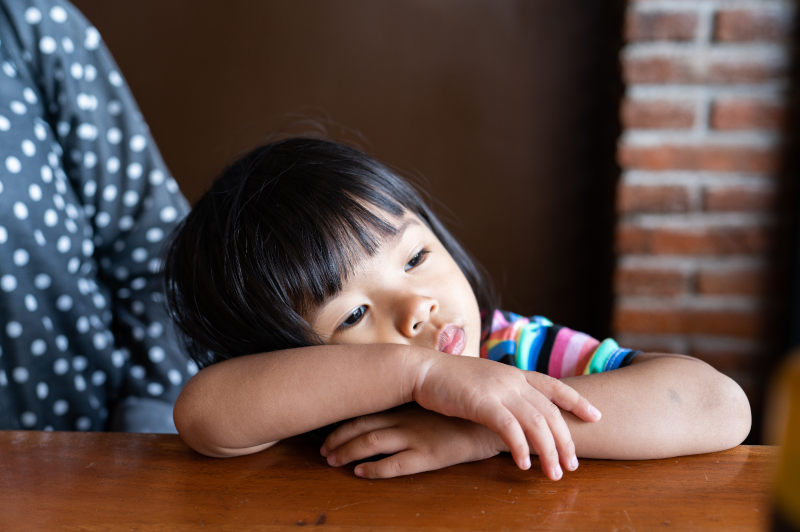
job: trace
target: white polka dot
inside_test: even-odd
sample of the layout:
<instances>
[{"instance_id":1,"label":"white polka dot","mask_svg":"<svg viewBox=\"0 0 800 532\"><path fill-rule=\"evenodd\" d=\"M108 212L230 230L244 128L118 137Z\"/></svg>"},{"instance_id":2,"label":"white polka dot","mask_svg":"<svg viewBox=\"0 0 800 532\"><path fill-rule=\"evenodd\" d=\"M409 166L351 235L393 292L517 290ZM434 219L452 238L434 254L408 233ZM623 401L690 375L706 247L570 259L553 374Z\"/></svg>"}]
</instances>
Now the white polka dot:
<instances>
[{"instance_id":1,"label":"white polka dot","mask_svg":"<svg viewBox=\"0 0 800 532\"><path fill-rule=\"evenodd\" d=\"M107 340L102 333L96 333L93 337L93 344L96 350L101 350L106 348L108 344Z\"/></svg>"},{"instance_id":2,"label":"white polka dot","mask_svg":"<svg viewBox=\"0 0 800 532\"><path fill-rule=\"evenodd\" d=\"M130 284L131 289L134 290L140 290L144 288L147 284L147 280L143 277L140 277L133 279Z\"/></svg>"},{"instance_id":3,"label":"white polka dot","mask_svg":"<svg viewBox=\"0 0 800 532\"><path fill-rule=\"evenodd\" d=\"M118 350L112 352L111 356L112 366L119 368L124 365L124 355Z\"/></svg>"},{"instance_id":4,"label":"white polka dot","mask_svg":"<svg viewBox=\"0 0 800 532\"><path fill-rule=\"evenodd\" d=\"M16 202L13 206L13 210L14 214L18 219L23 220L28 217L28 210L25 204L21 202Z\"/></svg>"},{"instance_id":5,"label":"white polka dot","mask_svg":"<svg viewBox=\"0 0 800 532\"><path fill-rule=\"evenodd\" d=\"M30 198L34 201L40 201L42 197L42 190L40 186L34 183L29 186L28 191Z\"/></svg>"},{"instance_id":6,"label":"white polka dot","mask_svg":"<svg viewBox=\"0 0 800 532\"><path fill-rule=\"evenodd\" d=\"M139 327L135 327L132 331L133 336L135 340L140 341L144 340L145 336L145 330Z\"/></svg>"},{"instance_id":7,"label":"white polka dot","mask_svg":"<svg viewBox=\"0 0 800 532\"><path fill-rule=\"evenodd\" d=\"M60 399L55 401L53 405L53 411L55 415L60 416L64 415L69 409L69 404L64 399ZM62 360L64 359L59 359Z\"/></svg>"},{"instance_id":8,"label":"white polka dot","mask_svg":"<svg viewBox=\"0 0 800 532\"><path fill-rule=\"evenodd\" d=\"M61 23L65 22L67 19L67 13L62 6L55 6L51 8L49 13L50 17L54 22Z\"/></svg>"},{"instance_id":9,"label":"white polka dot","mask_svg":"<svg viewBox=\"0 0 800 532\"><path fill-rule=\"evenodd\" d=\"M111 71L108 76L109 82L113 85L117 87L118 87L122 86L123 82L121 75L116 71Z\"/></svg>"},{"instance_id":10,"label":"white polka dot","mask_svg":"<svg viewBox=\"0 0 800 532\"><path fill-rule=\"evenodd\" d=\"M95 223L98 227L103 228L107 226L110 222L111 218L109 213L105 212L99 212L95 218Z\"/></svg>"},{"instance_id":11,"label":"white polka dot","mask_svg":"<svg viewBox=\"0 0 800 532\"><path fill-rule=\"evenodd\" d=\"M127 190L123 196L123 203L128 207L133 207L137 204L139 200L139 196L137 192L133 190Z\"/></svg>"},{"instance_id":12,"label":"white polka dot","mask_svg":"<svg viewBox=\"0 0 800 532\"><path fill-rule=\"evenodd\" d=\"M106 306L106 302L105 298L102 294L96 293L92 296L92 298L93 302L96 307L96 308L101 309L105 307Z\"/></svg>"},{"instance_id":13,"label":"white polka dot","mask_svg":"<svg viewBox=\"0 0 800 532\"><path fill-rule=\"evenodd\" d=\"M69 295L65 294L60 296L56 301L56 306L59 310L63 311L67 311L71 309L73 305L73 300Z\"/></svg>"},{"instance_id":14,"label":"white polka dot","mask_svg":"<svg viewBox=\"0 0 800 532\"><path fill-rule=\"evenodd\" d=\"M30 428L36 425L38 419L35 413L28 411L21 413L20 419L22 426L26 428Z\"/></svg>"},{"instance_id":15,"label":"white polka dot","mask_svg":"<svg viewBox=\"0 0 800 532\"><path fill-rule=\"evenodd\" d=\"M88 50L92 50L98 48L100 41L100 34L96 28L90 26L86 30L84 45Z\"/></svg>"},{"instance_id":16,"label":"white polka dot","mask_svg":"<svg viewBox=\"0 0 800 532\"><path fill-rule=\"evenodd\" d=\"M24 305L28 311L33 312L38 309L38 303L35 297L31 294L27 294L24 299Z\"/></svg>"},{"instance_id":17,"label":"white polka dot","mask_svg":"<svg viewBox=\"0 0 800 532\"><path fill-rule=\"evenodd\" d=\"M80 333L84 333L88 332L90 327L89 320L84 315L78 318L76 324L76 328Z\"/></svg>"},{"instance_id":18,"label":"white polka dot","mask_svg":"<svg viewBox=\"0 0 800 532\"><path fill-rule=\"evenodd\" d=\"M50 276L46 274L42 273L37 275L34 279L34 286L40 290L44 290L50 287L52 282Z\"/></svg>"},{"instance_id":19,"label":"white polka dot","mask_svg":"<svg viewBox=\"0 0 800 532\"><path fill-rule=\"evenodd\" d=\"M54 363L53 368L54 373L58 375L64 375L69 369L69 365L66 359L62 358L58 358Z\"/></svg>"},{"instance_id":20,"label":"white polka dot","mask_svg":"<svg viewBox=\"0 0 800 532\"><path fill-rule=\"evenodd\" d=\"M83 164L86 168L90 169L95 167L97 163L97 155L93 152L89 151L84 154Z\"/></svg>"},{"instance_id":21,"label":"white polka dot","mask_svg":"<svg viewBox=\"0 0 800 532\"><path fill-rule=\"evenodd\" d=\"M173 194L177 193L179 190L177 183L174 179L170 177L166 181L166 187L169 192Z\"/></svg>"},{"instance_id":22,"label":"white polka dot","mask_svg":"<svg viewBox=\"0 0 800 532\"><path fill-rule=\"evenodd\" d=\"M57 241L56 246L57 250L61 253L67 253L71 248L71 240L67 235L62 235Z\"/></svg>"},{"instance_id":23,"label":"white polka dot","mask_svg":"<svg viewBox=\"0 0 800 532\"><path fill-rule=\"evenodd\" d=\"M72 257L68 263L68 269L69 273L73 273L73 274L77 272L79 267L80 267L80 260L76 257Z\"/></svg>"},{"instance_id":24,"label":"white polka dot","mask_svg":"<svg viewBox=\"0 0 800 532\"><path fill-rule=\"evenodd\" d=\"M160 273L162 264L160 259L158 258L152 258L148 263L148 270L152 273L156 274Z\"/></svg>"},{"instance_id":25,"label":"white polka dot","mask_svg":"<svg viewBox=\"0 0 800 532\"><path fill-rule=\"evenodd\" d=\"M126 215L119 219L118 225L121 230L125 231L129 230L133 227L134 223L133 219L130 215Z\"/></svg>"},{"instance_id":26,"label":"white polka dot","mask_svg":"<svg viewBox=\"0 0 800 532\"><path fill-rule=\"evenodd\" d=\"M44 382L39 382L36 387L36 393L37 397L41 400L45 399L48 395L49 391L49 386Z\"/></svg>"},{"instance_id":27,"label":"white polka dot","mask_svg":"<svg viewBox=\"0 0 800 532\"><path fill-rule=\"evenodd\" d=\"M152 185L157 186L164 182L165 177L164 173L160 169L155 169L150 172L149 176L149 180Z\"/></svg>"},{"instance_id":28,"label":"white polka dot","mask_svg":"<svg viewBox=\"0 0 800 532\"><path fill-rule=\"evenodd\" d=\"M146 261L148 257L148 252L145 248L136 248L132 251L131 256L134 262L140 263Z\"/></svg>"},{"instance_id":29,"label":"white polka dot","mask_svg":"<svg viewBox=\"0 0 800 532\"><path fill-rule=\"evenodd\" d=\"M160 396L164 390L163 385L156 382L152 382L147 385L147 389L148 393L154 396Z\"/></svg>"},{"instance_id":30,"label":"white polka dot","mask_svg":"<svg viewBox=\"0 0 800 532\"><path fill-rule=\"evenodd\" d=\"M86 431L90 430L91 426L91 420L85 416L80 416L76 421L75 426L78 431ZM81 391L83 390L78 390Z\"/></svg>"},{"instance_id":31,"label":"white polka dot","mask_svg":"<svg viewBox=\"0 0 800 532\"><path fill-rule=\"evenodd\" d=\"M81 79L84 73L82 65L78 62L74 62L70 68L70 72L71 76L75 79Z\"/></svg>"},{"instance_id":32,"label":"white polka dot","mask_svg":"<svg viewBox=\"0 0 800 532\"><path fill-rule=\"evenodd\" d=\"M109 202L114 200L117 196L117 187L114 185L107 185L103 191L103 199Z\"/></svg>"},{"instance_id":33,"label":"white polka dot","mask_svg":"<svg viewBox=\"0 0 800 532\"><path fill-rule=\"evenodd\" d=\"M115 145L119 144L122 138L122 132L117 127L111 127L107 132L106 138L110 144Z\"/></svg>"},{"instance_id":34,"label":"white polka dot","mask_svg":"<svg viewBox=\"0 0 800 532\"><path fill-rule=\"evenodd\" d=\"M76 102L79 109L87 111L93 111L97 108L98 102L97 98L93 95L91 95L84 93L79 93L76 98Z\"/></svg>"},{"instance_id":35,"label":"white polka dot","mask_svg":"<svg viewBox=\"0 0 800 532\"><path fill-rule=\"evenodd\" d=\"M19 322L11 321L6 324L6 332L8 336L12 338L16 338L21 335L23 330L22 326Z\"/></svg>"},{"instance_id":36,"label":"white polka dot","mask_svg":"<svg viewBox=\"0 0 800 532\"><path fill-rule=\"evenodd\" d=\"M130 370L130 373L133 378L140 379L144 378L145 374L145 370L142 366L138 365L133 365Z\"/></svg>"},{"instance_id":37,"label":"white polka dot","mask_svg":"<svg viewBox=\"0 0 800 532\"><path fill-rule=\"evenodd\" d=\"M0 182L0 193L2 193L4 189L4 187L1 181Z\"/></svg>"},{"instance_id":38,"label":"white polka dot","mask_svg":"<svg viewBox=\"0 0 800 532\"><path fill-rule=\"evenodd\" d=\"M0 370L0 386L7 386L8 382L6 374L4 370Z\"/></svg>"},{"instance_id":39,"label":"white polka dot","mask_svg":"<svg viewBox=\"0 0 800 532\"><path fill-rule=\"evenodd\" d=\"M164 236L163 230L157 227L153 227L147 231L145 236L148 241L153 243L158 242L162 240Z\"/></svg>"},{"instance_id":40,"label":"white polka dot","mask_svg":"<svg viewBox=\"0 0 800 532\"><path fill-rule=\"evenodd\" d=\"M68 37L64 37L62 40L62 46L66 53L72 53L74 50L74 44L72 40Z\"/></svg>"},{"instance_id":41,"label":"white polka dot","mask_svg":"<svg viewBox=\"0 0 800 532\"><path fill-rule=\"evenodd\" d=\"M158 346L154 346L149 350L148 355L150 360L154 363L159 363L165 360L165 353L163 349Z\"/></svg>"},{"instance_id":42,"label":"white polka dot","mask_svg":"<svg viewBox=\"0 0 800 532\"><path fill-rule=\"evenodd\" d=\"M26 265L28 263L30 256L28 252L24 249L21 248L14 251L13 256L13 261L16 265L21 267Z\"/></svg>"},{"instance_id":43,"label":"white polka dot","mask_svg":"<svg viewBox=\"0 0 800 532\"><path fill-rule=\"evenodd\" d=\"M128 177L134 180L138 180L141 176L143 172L142 164L137 163L131 163L127 169L127 173Z\"/></svg>"},{"instance_id":44,"label":"white polka dot","mask_svg":"<svg viewBox=\"0 0 800 532\"><path fill-rule=\"evenodd\" d=\"M135 152L141 152L145 148L147 143L145 137L142 135L138 134L131 137L129 144L130 149Z\"/></svg>"},{"instance_id":45,"label":"white polka dot","mask_svg":"<svg viewBox=\"0 0 800 532\"><path fill-rule=\"evenodd\" d=\"M53 329L53 325L52 320L47 316L42 317L42 322L45 328L48 332L52 332Z\"/></svg>"},{"instance_id":46,"label":"white polka dot","mask_svg":"<svg viewBox=\"0 0 800 532\"><path fill-rule=\"evenodd\" d=\"M2 68L5 73L8 77L16 77L16 72L17 74L15 67L10 63L6 61L5 60L2 64Z\"/></svg>"},{"instance_id":47,"label":"white polka dot","mask_svg":"<svg viewBox=\"0 0 800 532\"><path fill-rule=\"evenodd\" d=\"M18 115L24 115L27 111L27 106L23 103L19 101L15 100L10 102L9 106L12 112Z\"/></svg>"},{"instance_id":48,"label":"white polka dot","mask_svg":"<svg viewBox=\"0 0 800 532\"><path fill-rule=\"evenodd\" d=\"M24 383L28 381L29 377L29 371L25 368L20 366L15 368L12 372L12 378L18 383Z\"/></svg>"},{"instance_id":49,"label":"white polka dot","mask_svg":"<svg viewBox=\"0 0 800 532\"><path fill-rule=\"evenodd\" d=\"M8 171L15 174L20 172L21 168L21 163L19 159L13 156L8 156L5 161L5 164Z\"/></svg>"},{"instance_id":50,"label":"white polka dot","mask_svg":"<svg viewBox=\"0 0 800 532\"><path fill-rule=\"evenodd\" d=\"M91 82L95 79L97 75L97 71L95 67L91 64L86 64L84 70L84 78L87 82Z\"/></svg>"},{"instance_id":51,"label":"white polka dot","mask_svg":"<svg viewBox=\"0 0 800 532\"><path fill-rule=\"evenodd\" d=\"M55 210L51 209L47 209L44 214L44 222L48 227L52 227L56 225L58 221L58 215Z\"/></svg>"},{"instance_id":52,"label":"white polka dot","mask_svg":"<svg viewBox=\"0 0 800 532\"><path fill-rule=\"evenodd\" d=\"M8 234L7 230L2 226L0 226L0 244L3 244L7 242Z\"/></svg>"},{"instance_id":53,"label":"white polka dot","mask_svg":"<svg viewBox=\"0 0 800 532\"><path fill-rule=\"evenodd\" d=\"M145 310L145 306L143 302L136 300L131 303L131 308L132 312L136 315L140 315L144 314Z\"/></svg>"},{"instance_id":54,"label":"white polka dot","mask_svg":"<svg viewBox=\"0 0 800 532\"><path fill-rule=\"evenodd\" d=\"M31 353L35 356L40 356L46 352L47 346L46 342L41 339L37 339L32 342L31 347Z\"/></svg>"},{"instance_id":55,"label":"white polka dot","mask_svg":"<svg viewBox=\"0 0 800 532\"><path fill-rule=\"evenodd\" d=\"M87 239L82 241L82 252L84 256L89 257L93 254L94 250L94 245L92 241Z\"/></svg>"},{"instance_id":56,"label":"white polka dot","mask_svg":"<svg viewBox=\"0 0 800 532\"><path fill-rule=\"evenodd\" d=\"M160 212L160 217L163 222L168 223L174 221L177 217L177 211L173 206L168 206L163 208Z\"/></svg>"},{"instance_id":57,"label":"white polka dot","mask_svg":"<svg viewBox=\"0 0 800 532\"><path fill-rule=\"evenodd\" d=\"M7 131L9 130L11 126L10 122L6 116L0 115L0 131Z\"/></svg>"},{"instance_id":58,"label":"white polka dot","mask_svg":"<svg viewBox=\"0 0 800 532\"><path fill-rule=\"evenodd\" d=\"M118 116L122 111L122 103L117 100L110 100L107 106L107 112L112 116Z\"/></svg>"},{"instance_id":59,"label":"white polka dot","mask_svg":"<svg viewBox=\"0 0 800 532\"><path fill-rule=\"evenodd\" d=\"M94 197L97 187L95 180L88 180L84 186L84 195L89 198Z\"/></svg>"},{"instance_id":60,"label":"white polka dot","mask_svg":"<svg viewBox=\"0 0 800 532\"><path fill-rule=\"evenodd\" d=\"M71 127L70 123L65 121L60 121L59 123L58 121L56 128L58 135L63 137L69 134Z\"/></svg>"},{"instance_id":61,"label":"white polka dot","mask_svg":"<svg viewBox=\"0 0 800 532\"><path fill-rule=\"evenodd\" d=\"M97 127L91 124L87 123L83 123L78 126L76 132L78 137L84 140L93 140L97 138L98 132Z\"/></svg>"},{"instance_id":62,"label":"white polka dot","mask_svg":"<svg viewBox=\"0 0 800 532\"><path fill-rule=\"evenodd\" d=\"M31 157L36 154L36 149L35 145L32 141L25 139L21 144L21 149L24 155Z\"/></svg>"},{"instance_id":63,"label":"white polka dot","mask_svg":"<svg viewBox=\"0 0 800 532\"><path fill-rule=\"evenodd\" d=\"M27 87L23 89L23 97L28 103L33 104L37 103L38 99L35 93L31 88Z\"/></svg>"},{"instance_id":64,"label":"white polka dot","mask_svg":"<svg viewBox=\"0 0 800 532\"><path fill-rule=\"evenodd\" d=\"M0 288L6 292L10 292L16 289L17 285L17 281L14 275L7 274L0 277Z\"/></svg>"},{"instance_id":65,"label":"white polka dot","mask_svg":"<svg viewBox=\"0 0 800 532\"><path fill-rule=\"evenodd\" d=\"M62 195L66 194L67 190L66 185L63 179L60 179L58 175L58 171L57 169L56 174L57 179L55 184L57 192Z\"/></svg>"},{"instance_id":66,"label":"white polka dot","mask_svg":"<svg viewBox=\"0 0 800 532\"><path fill-rule=\"evenodd\" d=\"M110 157L106 163L106 168L108 172L114 174L119 170L120 166L120 162L118 158L114 157Z\"/></svg>"},{"instance_id":67,"label":"white polka dot","mask_svg":"<svg viewBox=\"0 0 800 532\"><path fill-rule=\"evenodd\" d=\"M40 22L42 18L42 14L40 10L34 7L30 7L25 11L24 16L25 21L30 24L36 24Z\"/></svg>"},{"instance_id":68,"label":"white polka dot","mask_svg":"<svg viewBox=\"0 0 800 532\"><path fill-rule=\"evenodd\" d=\"M51 182L53 178L53 174L52 169L48 166L42 166L40 172L42 180L46 183L50 183Z\"/></svg>"},{"instance_id":69,"label":"white polka dot","mask_svg":"<svg viewBox=\"0 0 800 532\"><path fill-rule=\"evenodd\" d=\"M37 139L41 141L44 141L47 137L47 135L45 127L40 123L36 123L34 127L34 133Z\"/></svg>"},{"instance_id":70,"label":"white polka dot","mask_svg":"<svg viewBox=\"0 0 800 532\"><path fill-rule=\"evenodd\" d=\"M57 43L53 38L49 36L45 36L40 40L39 44L39 48L42 53L47 54L51 54L56 51L57 47Z\"/></svg>"},{"instance_id":71,"label":"white polka dot","mask_svg":"<svg viewBox=\"0 0 800 532\"><path fill-rule=\"evenodd\" d=\"M178 370L174 369L170 369L167 374L168 378L173 385L177 386L181 384L182 380L182 375Z\"/></svg>"},{"instance_id":72,"label":"white polka dot","mask_svg":"<svg viewBox=\"0 0 800 532\"><path fill-rule=\"evenodd\" d=\"M88 359L81 355L74 357L72 364L75 371L78 372L85 370L88 365Z\"/></svg>"},{"instance_id":73,"label":"white polka dot","mask_svg":"<svg viewBox=\"0 0 800 532\"><path fill-rule=\"evenodd\" d=\"M91 381L94 386L102 386L105 382L107 377L105 372L101 370L97 370L92 374Z\"/></svg>"},{"instance_id":74,"label":"white polka dot","mask_svg":"<svg viewBox=\"0 0 800 532\"><path fill-rule=\"evenodd\" d=\"M63 352L67 350L69 344L68 340L65 336L61 335L60 335L56 337L56 346L57 346L59 350Z\"/></svg>"}]
</instances>

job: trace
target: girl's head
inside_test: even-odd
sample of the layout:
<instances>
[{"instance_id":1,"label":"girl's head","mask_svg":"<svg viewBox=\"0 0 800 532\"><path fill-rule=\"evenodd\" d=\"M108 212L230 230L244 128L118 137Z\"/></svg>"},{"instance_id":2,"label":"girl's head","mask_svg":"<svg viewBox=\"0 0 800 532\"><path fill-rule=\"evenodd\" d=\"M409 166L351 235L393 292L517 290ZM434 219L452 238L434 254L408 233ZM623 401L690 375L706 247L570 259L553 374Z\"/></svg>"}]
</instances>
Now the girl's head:
<instances>
[{"instance_id":1,"label":"girl's head","mask_svg":"<svg viewBox=\"0 0 800 532\"><path fill-rule=\"evenodd\" d=\"M493 311L494 294L474 262L440 222L413 187L377 161L355 149L326 140L303 137L278 141L255 149L228 167L207 191L173 235L164 264L169 311L186 338L190 354L201 367L236 356L325 343L405 343L449 350L460 349L461 331L466 333L466 354L477 355L480 330L479 309Z\"/></svg>"}]
</instances>

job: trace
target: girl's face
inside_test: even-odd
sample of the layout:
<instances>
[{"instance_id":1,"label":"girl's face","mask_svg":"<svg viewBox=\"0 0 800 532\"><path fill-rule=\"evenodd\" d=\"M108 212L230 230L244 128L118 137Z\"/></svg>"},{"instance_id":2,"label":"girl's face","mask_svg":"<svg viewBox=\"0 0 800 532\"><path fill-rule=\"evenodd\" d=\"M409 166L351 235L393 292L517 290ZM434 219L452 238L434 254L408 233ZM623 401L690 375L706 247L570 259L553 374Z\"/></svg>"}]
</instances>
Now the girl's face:
<instances>
[{"instance_id":1,"label":"girl's face","mask_svg":"<svg viewBox=\"0 0 800 532\"><path fill-rule=\"evenodd\" d=\"M415 215L405 214L397 238L388 239L377 254L364 260L345 284L342 291L319 308L308 320L317 334L327 342L347 344L388 343L411 345L434 349L452 354L479 357L481 319L477 301L467 280L453 259L430 229Z\"/></svg>"}]
</instances>

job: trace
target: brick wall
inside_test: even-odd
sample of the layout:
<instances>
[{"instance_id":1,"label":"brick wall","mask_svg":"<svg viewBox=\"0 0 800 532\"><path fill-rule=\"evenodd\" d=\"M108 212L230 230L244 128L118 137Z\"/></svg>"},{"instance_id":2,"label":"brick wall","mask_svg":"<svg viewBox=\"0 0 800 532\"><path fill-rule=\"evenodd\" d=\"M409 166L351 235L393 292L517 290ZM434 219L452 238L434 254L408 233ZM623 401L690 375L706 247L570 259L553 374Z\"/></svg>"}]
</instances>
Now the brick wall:
<instances>
[{"instance_id":1,"label":"brick wall","mask_svg":"<svg viewBox=\"0 0 800 532\"><path fill-rule=\"evenodd\" d=\"M794 4L784 0L639 0L628 3L622 64L626 93L620 112L624 129L618 148L618 159L623 171L618 190L617 264L615 283L614 330L619 342L630 347L684 353L699 357L740 381L757 409L762 385L770 302L770 257L774 244L778 166L784 117Z\"/></svg>"}]
</instances>

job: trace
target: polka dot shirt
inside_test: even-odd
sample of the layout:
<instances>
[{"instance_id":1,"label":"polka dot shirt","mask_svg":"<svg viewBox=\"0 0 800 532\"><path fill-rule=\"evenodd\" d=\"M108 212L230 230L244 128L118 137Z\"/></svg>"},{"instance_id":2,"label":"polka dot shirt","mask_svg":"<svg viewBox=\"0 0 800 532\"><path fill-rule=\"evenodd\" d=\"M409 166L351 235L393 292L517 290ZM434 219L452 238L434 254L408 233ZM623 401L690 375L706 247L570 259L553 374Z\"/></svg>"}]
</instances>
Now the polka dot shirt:
<instances>
[{"instance_id":1,"label":"polka dot shirt","mask_svg":"<svg viewBox=\"0 0 800 532\"><path fill-rule=\"evenodd\" d=\"M117 405L130 396L173 402L187 378L198 370L181 351L165 315L158 279L162 241L189 209L174 180L170 177L131 94L99 34L74 7L65 2L2 0L0 14L0 429L104 430Z\"/></svg>"}]
</instances>

